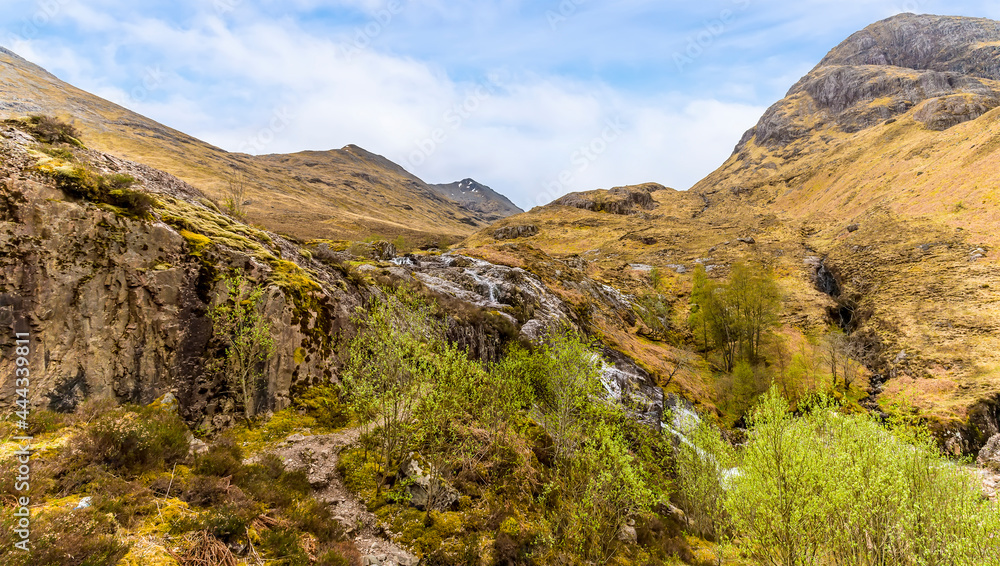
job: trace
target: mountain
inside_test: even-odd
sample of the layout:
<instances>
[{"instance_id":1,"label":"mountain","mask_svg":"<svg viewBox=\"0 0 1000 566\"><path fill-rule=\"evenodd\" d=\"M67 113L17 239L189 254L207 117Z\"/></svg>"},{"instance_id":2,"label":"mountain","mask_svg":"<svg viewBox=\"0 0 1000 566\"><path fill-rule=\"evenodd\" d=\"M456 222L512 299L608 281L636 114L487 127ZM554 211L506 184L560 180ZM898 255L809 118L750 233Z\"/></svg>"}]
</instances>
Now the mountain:
<instances>
[{"instance_id":1,"label":"mountain","mask_svg":"<svg viewBox=\"0 0 1000 566\"><path fill-rule=\"evenodd\" d=\"M1000 82L1000 24L992 20L903 14L871 25L833 49L810 73L792 86L785 98L768 109L755 127L748 131L724 165L696 185L693 190L714 202L758 203L801 219L822 210L835 212L836 216L846 221L877 205L907 216L930 216L948 226L969 231L988 242L996 242L994 201L996 196L989 184L995 158Z\"/></svg>"},{"instance_id":2,"label":"mountain","mask_svg":"<svg viewBox=\"0 0 1000 566\"><path fill-rule=\"evenodd\" d=\"M929 427L952 455L979 453L982 494L996 500L1000 476L985 469L1000 462L1000 275L996 267L996 122L993 44L1000 44L994 21L904 15L877 23L838 46L759 121L721 168L686 192L651 182L575 193L522 213L477 182L431 187L384 158L359 148L256 157L230 154L75 89L8 52L0 53L0 107L9 117L49 112L75 124L81 135L55 117L0 120L0 306L1 344L16 356L0 357L0 403L14 408L1 424L0 473L32 480L0 483L24 528L0 528L4 564L176 564L287 561L304 564L701 564L799 554L933 562L944 548L960 564L995 564L997 509L931 445L916 446L865 415ZM458 248L397 254L387 242L334 242L328 239L394 236L432 242L466 236ZM756 327L759 352L729 365L717 350ZM231 182L248 183L248 219L217 204ZM819 390L842 402L843 411L801 411ZM769 396L750 434L745 416L772 383L781 395ZM793 494L772 482L776 471L807 481ZM780 512L759 520L768 508L822 510L800 521ZM893 526L890 534L872 532L872 506ZM722 524L735 535L727 545L713 544Z\"/></svg>"},{"instance_id":3,"label":"mountain","mask_svg":"<svg viewBox=\"0 0 1000 566\"><path fill-rule=\"evenodd\" d=\"M653 184L574 194L495 224L464 241L471 252L492 261L539 266L569 265L622 292L638 296L651 292L651 269L663 280L677 320L686 319L694 267L706 265L712 278L722 279L737 260L772 266L784 293L781 336L801 353L831 327L840 326L864 347L870 385L865 403L877 402L881 411L911 411L933 425L950 450L972 452L1000 428L1000 279L996 264L1000 139L1000 23L989 20L904 14L870 25L833 49L746 133L723 165L686 192ZM658 346L644 339L642 324L605 328L596 316L602 335L653 366ZM720 401L710 371L665 381L692 397Z\"/></svg>"},{"instance_id":4,"label":"mountain","mask_svg":"<svg viewBox=\"0 0 1000 566\"><path fill-rule=\"evenodd\" d=\"M469 178L449 184L429 185L438 195L459 203L464 207L479 214L483 218L490 222L524 212L504 196L496 192L489 187Z\"/></svg>"},{"instance_id":5,"label":"mountain","mask_svg":"<svg viewBox=\"0 0 1000 566\"><path fill-rule=\"evenodd\" d=\"M90 147L165 171L197 187L215 201L224 201L233 172L239 170L246 183L246 213L250 221L301 239L363 239L377 237L392 239L401 236L416 243L458 240L497 218L496 210L506 210L502 205L467 208L462 203L445 196L391 161L352 145L339 150L258 156L230 153L69 85L37 66L4 49L0 53L0 117L9 118L38 114L53 115L67 120L80 130ZM505 201L500 195L491 196L489 200Z\"/></svg>"}]
</instances>

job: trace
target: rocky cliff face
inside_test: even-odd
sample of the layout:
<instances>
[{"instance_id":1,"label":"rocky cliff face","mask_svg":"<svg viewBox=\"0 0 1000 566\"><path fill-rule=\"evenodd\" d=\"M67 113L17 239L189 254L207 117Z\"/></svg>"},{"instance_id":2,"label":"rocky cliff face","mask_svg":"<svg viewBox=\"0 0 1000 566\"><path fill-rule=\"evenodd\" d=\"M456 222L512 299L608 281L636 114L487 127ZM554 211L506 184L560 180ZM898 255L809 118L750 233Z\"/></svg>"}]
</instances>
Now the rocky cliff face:
<instances>
[{"instance_id":1,"label":"rocky cliff face","mask_svg":"<svg viewBox=\"0 0 1000 566\"><path fill-rule=\"evenodd\" d=\"M752 138L761 146L773 149L786 147L793 141L807 137L823 126L832 125L842 132L852 133L892 120L918 107L915 119L932 130L944 130L966 121L974 120L1000 104L1000 33L1000 23L991 20L903 14L875 24L855 34L830 52L814 69L791 88L784 99L769 109L754 128L747 132L735 150L742 153Z\"/></svg>"},{"instance_id":2,"label":"rocky cliff face","mask_svg":"<svg viewBox=\"0 0 1000 566\"><path fill-rule=\"evenodd\" d=\"M274 331L276 352L265 369L267 388L259 395L262 409L285 408L293 385L329 379L337 361L330 347L362 295L334 271L301 257L293 246L274 235L258 232L255 239L246 238L246 247L219 244L195 254L192 242L163 219L171 216L164 208L152 222L132 219L109 207L70 198L34 169L37 161L45 156L36 152L33 139L9 125L0 132L0 200L0 290L5 322L32 332L32 400L40 405L68 412L86 397L114 398L124 402L147 403L168 391L175 393L187 418L203 427L229 424L233 410L224 384L205 370L205 362L215 353L207 307L222 290L218 275L232 268L244 269L254 280L269 282L265 309ZM78 155L100 171L130 174L171 211L236 227L194 188L159 171L101 154L77 149ZM262 259L262 251L275 258L291 259L307 267L316 286L306 307L298 290L274 280L275 268ZM0 397L8 401L14 395L12 359L4 358ZM3 347L14 346L11 331L2 337Z\"/></svg>"},{"instance_id":3,"label":"rocky cliff face","mask_svg":"<svg viewBox=\"0 0 1000 566\"><path fill-rule=\"evenodd\" d=\"M38 406L72 412L85 398L107 398L145 405L169 391L177 397L182 415L197 428L220 428L231 424L238 413L228 385L206 367L223 352L206 312L226 291L222 276L238 269L266 287L263 310L271 325L276 350L264 369L264 382L257 399L259 411L284 409L299 388L336 380L345 341L354 331L350 317L370 294L380 292L374 282L414 285L438 302L448 320L448 337L479 360L498 360L509 340L535 340L547 326L578 323L576 315L537 277L525 271L457 255L388 257L351 267L359 259L344 253L313 253L281 237L246 225L225 216L195 188L161 171L83 148L43 146L13 122L0 127L0 321L7 330L0 339L0 347L14 348L14 330L31 332L31 400ZM100 175L127 174L158 201L150 219L140 220L113 206L78 199L58 188L38 164L73 163ZM12 357L0 359L0 401L9 402L16 396Z\"/></svg>"}]
</instances>

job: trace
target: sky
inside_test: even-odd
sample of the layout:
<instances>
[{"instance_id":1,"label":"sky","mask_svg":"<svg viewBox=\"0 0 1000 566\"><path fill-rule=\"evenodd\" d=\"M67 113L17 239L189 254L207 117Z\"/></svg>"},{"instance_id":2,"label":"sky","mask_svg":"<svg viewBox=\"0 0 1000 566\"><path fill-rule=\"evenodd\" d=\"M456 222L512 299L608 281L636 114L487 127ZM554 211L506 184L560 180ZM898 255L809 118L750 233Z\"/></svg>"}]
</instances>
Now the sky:
<instances>
[{"instance_id":1,"label":"sky","mask_svg":"<svg viewBox=\"0 0 1000 566\"><path fill-rule=\"evenodd\" d=\"M256 154L336 149L352 143L391 159L427 182L446 183L470 177L504 194L524 209L544 204L568 192L651 182L685 190L723 163L744 132L831 48L868 24L904 12L1000 18L999 3L983 1L949 2L934 0L702 0L698 1L616 0L143 0L3 0L6 16L0 24L0 43L67 82L227 150Z\"/></svg>"}]
</instances>

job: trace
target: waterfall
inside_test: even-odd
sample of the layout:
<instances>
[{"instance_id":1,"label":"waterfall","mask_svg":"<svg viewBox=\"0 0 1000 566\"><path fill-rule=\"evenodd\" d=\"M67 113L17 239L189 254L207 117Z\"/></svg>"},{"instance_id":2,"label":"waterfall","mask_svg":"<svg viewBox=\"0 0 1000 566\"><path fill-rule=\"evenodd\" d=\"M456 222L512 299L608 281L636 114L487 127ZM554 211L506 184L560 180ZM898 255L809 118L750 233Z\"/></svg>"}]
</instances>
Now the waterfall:
<instances>
[{"instance_id":1,"label":"waterfall","mask_svg":"<svg viewBox=\"0 0 1000 566\"><path fill-rule=\"evenodd\" d=\"M497 284L493 281L489 279L485 279L476 272L470 269L465 269L464 273L470 276L479 287L486 287L488 291L489 304L499 304L496 295Z\"/></svg>"}]
</instances>

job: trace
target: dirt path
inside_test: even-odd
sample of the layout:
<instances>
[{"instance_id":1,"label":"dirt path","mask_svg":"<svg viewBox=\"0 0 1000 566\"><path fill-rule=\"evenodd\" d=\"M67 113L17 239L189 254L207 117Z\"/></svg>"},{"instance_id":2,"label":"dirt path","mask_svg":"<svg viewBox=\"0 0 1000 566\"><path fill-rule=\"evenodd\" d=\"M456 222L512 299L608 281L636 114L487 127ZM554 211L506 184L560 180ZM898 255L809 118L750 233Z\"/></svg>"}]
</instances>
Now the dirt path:
<instances>
[{"instance_id":1,"label":"dirt path","mask_svg":"<svg viewBox=\"0 0 1000 566\"><path fill-rule=\"evenodd\" d=\"M276 455L284 461L287 470L304 471L319 500L330 505L333 515L345 528L362 555L362 566L416 566L419 560L412 554L393 543L389 535L378 524L377 519L356 496L347 489L337 468L341 451L356 442L360 436L360 429L354 428L330 434L309 436L294 434L268 452Z\"/></svg>"}]
</instances>

